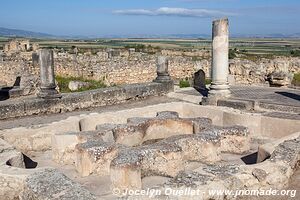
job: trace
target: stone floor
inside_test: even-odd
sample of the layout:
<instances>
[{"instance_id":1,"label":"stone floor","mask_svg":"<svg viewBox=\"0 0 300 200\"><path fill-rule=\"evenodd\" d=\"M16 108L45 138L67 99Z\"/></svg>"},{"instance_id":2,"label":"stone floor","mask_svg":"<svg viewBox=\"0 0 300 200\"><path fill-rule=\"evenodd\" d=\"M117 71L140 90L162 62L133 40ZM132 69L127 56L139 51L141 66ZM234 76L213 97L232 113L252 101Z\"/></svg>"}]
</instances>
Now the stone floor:
<instances>
[{"instance_id":1,"label":"stone floor","mask_svg":"<svg viewBox=\"0 0 300 200\"><path fill-rule=\"evenodd\" d=\"M255 86L232 86L231 89L232 94L235 98L256 100L267 103L284 105L295 106L300 107L300 90L284 88L259 87Z\"/></svg>"},{"instance_id":2,"label":"stone floor","mask_svg":"<svg viewBox=\"0 0 300 200\"><path fill-rule=\"evenodd\" d=\"M258 102L267 105L276 105L292 107L297 111L300 109L300 90L287 88L273 88L269 87L249 86L231 86L231 90L232 96L231 98L235 99L246 100L250 100ZM189 95L190 99L194 98L199 100L199 96L204 96L194 89L192 88L177 89L175 90L175 94L171 95L171 96L176 98L177 95L178 99L181 95ZM193 101L195 100L190 100Z\"/></svg>"},{"instance_id":3,"label":"stone floor","mask_svg":"<svg viewBox=\"0 0 300 200\"><path fill-rule=\"evenodd\" d=\"M232 97L241 99L250 100L256 100L268 103L284 105L287 105L300 107L300 90L285 88L273 88L269 87L249 86L231 86L231 89ZM187 88L183 90L181 89L174 92L178 93L196 96L203 96L200 93L192 88Z\"/></svg>"}]
</instances>

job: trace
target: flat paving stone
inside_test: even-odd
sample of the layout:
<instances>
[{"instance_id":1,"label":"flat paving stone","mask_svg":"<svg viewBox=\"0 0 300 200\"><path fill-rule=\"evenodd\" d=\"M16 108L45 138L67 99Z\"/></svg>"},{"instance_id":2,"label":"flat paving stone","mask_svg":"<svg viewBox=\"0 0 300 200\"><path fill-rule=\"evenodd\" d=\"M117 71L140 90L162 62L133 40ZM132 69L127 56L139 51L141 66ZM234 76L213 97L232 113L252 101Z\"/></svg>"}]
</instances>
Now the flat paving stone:
<instances>
[{"instance_id":1,"label":"flat paving stone","mask_svg":"<svg viewBox=\"0 0 300 200\"><path fill-rule=\"evenodd\" d=\"M266 104L270 104L287 106L296 107L298 110L300 107L300 90L287 88L261 87L263 86L231 86L230 90L232 95L231 98L235 99L246 100L251 100ZM178 89L174 92L176 93L189 95L202 96L202 94L193 88L187 88L183 89Z\"/></svg>"},{"instance_id":2,"label":"flat paving stone","mask_svg":"<svg viewBox=\"0 0 300 200\"><path fill-rule=\"evenodd\" d=\"M261 87L256 86L233 86L231 87L232 97L236 98L248 100L257 100L260 102L274 104L284 105L291 106L300 107L300 90L284 88Z\"/></svg>"}]
</instances>

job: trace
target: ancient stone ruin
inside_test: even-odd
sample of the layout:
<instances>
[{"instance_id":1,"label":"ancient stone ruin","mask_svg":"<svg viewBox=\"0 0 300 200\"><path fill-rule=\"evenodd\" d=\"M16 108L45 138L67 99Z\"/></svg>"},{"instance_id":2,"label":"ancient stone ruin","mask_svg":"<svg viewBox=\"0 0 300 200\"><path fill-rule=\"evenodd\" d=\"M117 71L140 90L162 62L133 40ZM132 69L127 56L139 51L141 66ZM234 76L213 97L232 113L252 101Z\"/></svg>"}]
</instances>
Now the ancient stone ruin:
<instances>
[{"instance_id":1,"label":"ancient stone ruin","mask_svg":"<svg viewBox=\"0 0 300 200\"><path fill-rule=\"evenodd\" d=\"M4 45L4 52L7 53L25 52L30 51L35 51L40 47L36 44L31 44L29 40L20 40L14 39L16 40L11 40L9 43Z\"/></svg>"},{"instance_id":2,"label":"ancient stone ruin","mask_svg":"<svg viewBox=\"0 0 300 200\"><path fill-rule=\"evenodd\" d=\"M168 188L191 188L206 191L213 189L227 189L232 190L239 189L272 188L281 189L285 187L296 170L299 161L300 121L296 119L280 119L260 114L245 113L223 108L201 106L189 103L172 102L139 108L94 114L75 116L61 121L34 127L25 127L9 129L0 131L2 146L0 176L7 186L2 184L0 194L6 199L13 199L17 197L32 199L43 199L58 196L62 198L79 199L113 199L117 198L113 192L116 188L120 191L157 188L164 192ZM222 197L203 196L203 199L218 199ZM31 166L36 167L32 160L37 161L37 169L25 169ZM31 159L26 158L22 152L28 155ZM248 155L256 155L253 160ZM231 199L229 195L221 198ZM69 188L67 192L62 192L65 188ZM126 195L122 198L132 198ZM50 186L51 190L44 190ZM158 196L154 198L163 198Z\"/></svg>"},{"instance_id":3,"label":"ancient stone ruin","mask_svg":"<svg viewBox=\"0 0 300 200\"><path fill-rule=\"evenodd\" d=\"M280 97L278 102L266 102L267 98L263 95L263 101L255 101L258 95L251 96L252 90L244 93L246 97L253 98L248 101L234 98L235 93L240 92L243 88L234 89L229 86L228 79L230 67L228 59L228 19L221 19L213 22L213 38L212 83L207 97L203 97L202 106L199 101L191 101L189 97L201 96L196 90L183 90L175 91L170 68L172 61L169 56L161 55L155 57L155 76L148 82L111 87L69 94L61 94L56 90L55 75L55 51L41 48L36 54L32 55L35 65L39 67L39 89L37 95L24 98L6 99L0 102L0 200L53 200L136 199L200 199L207 200L236 199L240 197L227 193L210 193L214 190L229 191L272 190L293 189L299 185L300 141L300 132L299 102L285 105L286 98ZM271 101L275 101L278 94L297 101L292 94L293 90L267 90L271 96ZM112 49L104 53L106 59L117 61L121 53ZM204 80L205 70L196 73L200 80L194 81L201 84L200 90L206 89ZM157 191L149 195L140 191ZM133 56L136 52L131 49L129 54ZM192 195L190 191L201 191ZM175 191L185 191L180 195Z\"/></svg>"}]
</instances>

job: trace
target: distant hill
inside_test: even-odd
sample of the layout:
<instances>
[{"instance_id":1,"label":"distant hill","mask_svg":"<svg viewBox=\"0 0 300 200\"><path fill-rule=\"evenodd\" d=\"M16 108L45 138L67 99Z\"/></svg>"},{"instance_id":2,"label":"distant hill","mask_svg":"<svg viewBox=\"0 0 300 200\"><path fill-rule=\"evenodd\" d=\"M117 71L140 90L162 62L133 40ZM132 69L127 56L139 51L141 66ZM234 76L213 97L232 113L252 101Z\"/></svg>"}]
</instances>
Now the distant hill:
<instances>
[{"instance_id":1,"label":"distant hill","mask_svg":"<svg viewBox=\"0 0 300 200\"><path fill-rule=\"evenodd\" d=\"M18 37L35 38L51 38L56 36L54 36L49 34L36 32L28 31L25 30L11 29L0 27L0 36L9 37Z\"/></svg>"},{"instance_id":2,"label":"distant hill","mask_svg":"<svg viewBox=\"0 0 300 200\"><path fill-rule=\"evenodd\" d=\"M0 36L9 37L15 37L38 38L42 38L65 39L84 39L107 38L169 38L180 39L205 38L209 38L212 37L208 34L136 34L126 35L116 34L112 35L92 36L60 36L37 32L23 30L15 29L11 29L0 27ZM300 38L300 33L294 33L292 34L248 34L250 35L244 34L232 34L231 37L238 38Z\"/></svg>"}]
</instances>

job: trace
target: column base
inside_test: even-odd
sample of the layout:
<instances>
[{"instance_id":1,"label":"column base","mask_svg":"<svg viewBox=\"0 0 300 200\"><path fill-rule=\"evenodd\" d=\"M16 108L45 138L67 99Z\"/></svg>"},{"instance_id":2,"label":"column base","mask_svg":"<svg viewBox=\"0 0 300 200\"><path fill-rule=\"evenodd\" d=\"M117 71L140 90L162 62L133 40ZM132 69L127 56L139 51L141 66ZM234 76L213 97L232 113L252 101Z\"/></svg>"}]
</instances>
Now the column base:
<instances>
[{"instance_id":1,"label":"column base","mask_svg":"<svg viewBox=\"0 0 300 200\"><path fill-rule=\"evenodd\" d=\"M53 89L41 89L37 95L39 98L48 99L52 99L61 98L62 96L57 90Z\"/></svg>"},{"instance_id":2,"label":"column base","mask_svg":"<svg viewBox=\"0 0 300 200\"><path fill-rule=\"evenodd\" d=\"M204 105L217 105L218 101L218 100L223 99L229 98L231 95L231 93L229 89L230 88L228 84L214 84L212 83L211 87L210 85L210 90L208 92L208 96L202 98L202 102L199 104Z\"/></svg>"},{"instance_id":3,"label":"column base","mask_svg":"<svg viewBox=\"0 0 300 200\"><path fill-rule=\"evenodd\" d=\"M172 81L171 77L168 75L164 75L162 76L157 76L156 79L153 80L153 82L163 83Z\"/></svg>"},{"instance_id":4,"label":"column base","mask_svg":"<svg viewBox=\"0 0 300 200\"><path fill-rule=\"evenodd\" d=\"M228 83L222 84L216 84L212 83L212 86L211 84L210 89L208 93L210 95L216 95L220 97L224 97L225 98L230 97L231 92L230 91L229 89L230 87Z\"/></svg>"}]
</instances>

